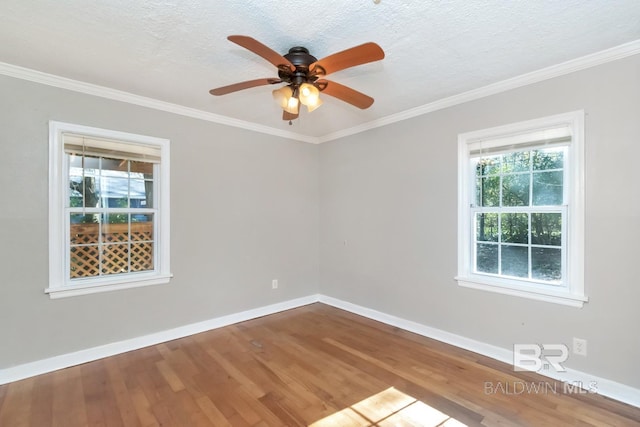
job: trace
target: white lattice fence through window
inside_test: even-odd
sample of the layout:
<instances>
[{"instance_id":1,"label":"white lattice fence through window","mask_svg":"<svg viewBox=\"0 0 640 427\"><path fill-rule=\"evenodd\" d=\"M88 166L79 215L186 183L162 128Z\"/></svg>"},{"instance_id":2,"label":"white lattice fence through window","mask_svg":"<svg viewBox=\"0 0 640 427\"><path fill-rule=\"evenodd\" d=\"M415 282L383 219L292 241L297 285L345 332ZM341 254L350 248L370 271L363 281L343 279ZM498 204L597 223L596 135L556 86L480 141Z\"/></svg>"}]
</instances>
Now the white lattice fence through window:
<instances>
[{"instance_id":1,"label":"white lattice fence through window","mask_svg":"<svg viewBox=\"0 0 640 427\"><path fill-rule=\"evenodd\" d=\"M100 225L96 223L84 224L70 224L70 275L72 279L112 274L153 270L153 222L133 222L129 232L129 224L102 224L102 236L100 236Z\"/></svg>"}]
</instances>

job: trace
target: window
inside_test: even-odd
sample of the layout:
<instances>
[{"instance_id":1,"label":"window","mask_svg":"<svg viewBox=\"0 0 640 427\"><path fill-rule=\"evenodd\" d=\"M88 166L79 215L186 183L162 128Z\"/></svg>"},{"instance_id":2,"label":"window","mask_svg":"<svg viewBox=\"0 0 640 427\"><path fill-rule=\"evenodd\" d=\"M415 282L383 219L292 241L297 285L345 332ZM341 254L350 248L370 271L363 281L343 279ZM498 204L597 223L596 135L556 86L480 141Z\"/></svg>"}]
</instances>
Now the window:
<instances>
[{"instance_id":1,"label":"window","mask_svg":"<svg viewBox=\"0 0 640 427\"><path fill-rule=\"evenodd\" d=\"M58 122L50 122L50 198L49 202L50 266L50 285L45 291L53 298L78 295L168 282L170 277L169 254L169 140Z\"/></svg>"},{"instance_id":2,"label":"window","mask_svg":"<svg viewBox=\"0 0 640 427\"><path fill-rule=\"evenodd\" d=\"M583 281L584 190L583 185L583 131L584 113L580 111L459 135L459 214L458 283L463 286L581 307L585 300Z\"/></svg>"}]
</instances>

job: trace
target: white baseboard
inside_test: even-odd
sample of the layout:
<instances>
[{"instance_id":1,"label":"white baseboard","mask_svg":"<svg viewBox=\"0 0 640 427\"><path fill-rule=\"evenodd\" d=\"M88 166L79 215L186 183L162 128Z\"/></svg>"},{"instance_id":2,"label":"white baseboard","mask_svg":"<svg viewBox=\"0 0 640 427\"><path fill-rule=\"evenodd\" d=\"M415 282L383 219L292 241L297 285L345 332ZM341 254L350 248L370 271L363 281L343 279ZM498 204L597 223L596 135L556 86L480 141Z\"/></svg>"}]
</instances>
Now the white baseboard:
<instances>
[{"instance_id":1,"label":"white baseboard","mask_svg":"<svg viewBox=\"0 0 640 427\"><path fill-rule=\"evenodd\" d=\"M291 309L317 302L320 296L314 294L309 296L286 301L187 325L147 335L74 352L15 366L0 370L0 385L88 362L161 343L222 327L236 323Z\"/></svg>"},{"instance_id":2,"label":"white baseboard","mask_svg":"<svg viewBox=\"0 0 640 427\"><path fill-rule=\"evenodd\" d=\"M353 313L430 338L468 350L512 365L513 361L513 351L481 342L415 322L381 312L328 296L320 295L319 302L339 308ZM544 371L538 374L572 384L596 384L597 393L627 404L640 408L640 390L627 385L579 371L568 368L565 373Z\"/></svg>"},{"instance_id":3,"label":"white baseboard","mask_svg":"<svg viewBox=\"0 0 640 427\"><path fill-rule=\"evenodd\" d=\"M488 344L355 304L320 294L312 295L265 306L147 335L36 361L0 370L0 384L4 384L126 352L161 343L240 322L318 302L333 306L362 316L458 347L510 364L513 362L513 351ZM539 372L542 375L568 383L597 384L597 393L640 408L640 390L617 382L568 368L565 373L551 372Z\"/></svg>"}]
</instances>

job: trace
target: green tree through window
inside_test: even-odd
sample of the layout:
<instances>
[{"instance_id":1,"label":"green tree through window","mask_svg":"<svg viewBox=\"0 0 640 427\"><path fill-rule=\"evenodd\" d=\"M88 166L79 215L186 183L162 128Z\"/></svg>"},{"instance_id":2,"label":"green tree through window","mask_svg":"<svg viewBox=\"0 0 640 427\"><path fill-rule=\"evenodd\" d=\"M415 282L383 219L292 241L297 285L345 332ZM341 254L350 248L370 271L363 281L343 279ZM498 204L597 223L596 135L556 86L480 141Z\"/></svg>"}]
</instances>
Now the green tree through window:
<instances>
[{"instance_id":1,"label":"green tree through window","mask_svg":"<svg viewBox=\"0 0 640 427\"><path fill-rule=\"evenodd\" d=\"M564 188L563 184L565 147L519 151L482 157L476 160L475 192L476 196L475 209L475 272L518 277L557 283L562 280L563 255L562 250Z\"/></svg>"}]
</instances>

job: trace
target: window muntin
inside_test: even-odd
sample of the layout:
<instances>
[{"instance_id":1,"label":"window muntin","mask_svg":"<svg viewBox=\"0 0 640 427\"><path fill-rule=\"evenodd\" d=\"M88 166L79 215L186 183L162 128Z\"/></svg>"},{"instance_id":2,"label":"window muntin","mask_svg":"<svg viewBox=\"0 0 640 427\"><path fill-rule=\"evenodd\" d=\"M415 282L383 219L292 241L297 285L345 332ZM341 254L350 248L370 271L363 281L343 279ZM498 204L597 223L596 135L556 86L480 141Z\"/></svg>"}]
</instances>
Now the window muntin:
<instances>
[{"instance_id":1,"label":"window muntin","mask_svg":"<svg viewBox=\"0 0 640 427\"><path fill-rule=\"evenodd\" d=\"M458 268L457 282L461 286L581 307L586 298L584 292L584 112L577 111L459 135Z\"/></svg>"},{"instance_id":2,"label":"window muntin","mask_svg":"<svg viewBox=\"0 0 640 427\"><path fill-rule=\"evenodd\" d=\"M168 282L170 277L169 262L169 140L51 121L50 150L50 286L46 291L53 298Z\"/></svg>"},{"instance_id":3,"label":"window muntin","mask_svg":"<svg viewBox=\"0 0 640 427\"><path fill-rule=\"evenodd\" d=\"M497 155L479 156L470 159L471 169L476 170L472 193L477 197L471 211L474 232L473 251L473 273L510 277L559 286L563 284L563 270L565 265L563 245L563 225L566 221L566 212L564 198L564 162L567 150L565 147L520 150Z\"/></svg>"},{"instance_id":4,"label":"window muntin","mask_svg":"<svg viewBox=\"0 0 640 427\"><path fill-rule=\"evenodd\" d=\"M66 210L69 218L70 241L68 257L69 263L69 278L72 282L85 278L116 274L123 274L154 270L154 217L158 211L153 205L154 179L154 163L142 161L83 155L73 152L65 154L69 178L69 198Z\"/></svg>"}]
</instances>

